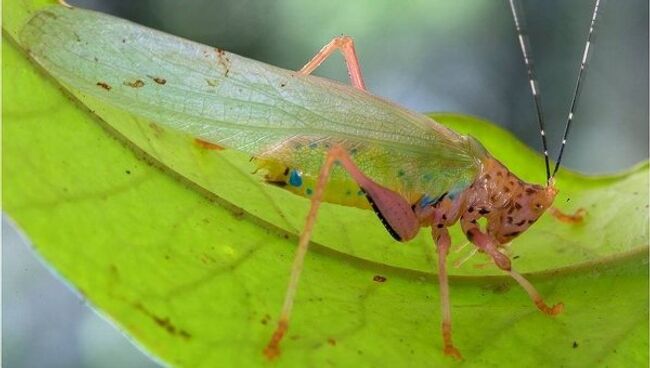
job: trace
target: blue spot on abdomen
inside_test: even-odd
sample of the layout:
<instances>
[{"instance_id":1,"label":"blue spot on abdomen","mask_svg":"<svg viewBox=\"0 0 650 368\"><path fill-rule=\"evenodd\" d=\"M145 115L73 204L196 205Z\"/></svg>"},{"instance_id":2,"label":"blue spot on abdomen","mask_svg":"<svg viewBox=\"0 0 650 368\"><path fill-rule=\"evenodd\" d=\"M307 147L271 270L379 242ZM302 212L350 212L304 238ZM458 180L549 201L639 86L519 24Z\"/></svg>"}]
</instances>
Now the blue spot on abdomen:
<instances>
[{"instance_id":1,"label":"blue spot on abdomen","mask_svg":"<svg viewBox=\"0 0 650 368\"><path fill-rule=\"evenodd\" d=\"M302 179L300 174L297 170L293 169L291 169L289 175L289 184L294 187L298 187L302 186Z\"/></svg>"}]
</instances>

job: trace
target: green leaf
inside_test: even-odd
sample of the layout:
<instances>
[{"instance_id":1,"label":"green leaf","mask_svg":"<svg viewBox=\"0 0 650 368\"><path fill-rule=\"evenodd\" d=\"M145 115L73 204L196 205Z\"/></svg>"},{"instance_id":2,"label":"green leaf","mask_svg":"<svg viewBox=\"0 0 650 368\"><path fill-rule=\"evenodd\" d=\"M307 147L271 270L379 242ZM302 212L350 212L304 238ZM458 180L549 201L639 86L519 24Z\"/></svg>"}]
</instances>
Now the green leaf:
<instances>
[{"instance_id":1,"label":"green leaf","mask_svg":"<svg viewBox=\"0 0 650 368\"><path fill-rule=\"evenodd\" d=\"M15 40L22 24L41 2L4 1L3 86L6 93L3 108L3 207L31 239L39 254L91 302L158 358L178 366L265 365L261 352L276 323L296 243L309 201L263 183L247 156L231 151L210 151L195 145L192 139L116 110L88 97L68 92L31 64ZM455 341L470 366L498 365L593 366L647 365L648 245L648 163L614 176L588 177L562 170L557 180L561 193L556 202L564 210L588 209L587 217L581 225L567 225L547 216L512 244L513 267L527 273L549 302L564 301L567 311L554 319L538 313L524 292L492 266L476 268L488 259L478 255L458 269L452 268L451 290ZM288 338L283 344L282 366L364 365L399 366L407 359L413 366L454 364L441 354L439 307L432 242L426 230L409 244L394 243L371 211L324 204L301 282ZM435 114L433 118L463 133L472 134L523 180L541 180L542 159L502 129L473 117ZM464 241L460 231L451 234L460 245ZM373 281L375 274L387 277L384 283ZM452 262L467 253L452 254Z\"/></svg>"}]
</instances>

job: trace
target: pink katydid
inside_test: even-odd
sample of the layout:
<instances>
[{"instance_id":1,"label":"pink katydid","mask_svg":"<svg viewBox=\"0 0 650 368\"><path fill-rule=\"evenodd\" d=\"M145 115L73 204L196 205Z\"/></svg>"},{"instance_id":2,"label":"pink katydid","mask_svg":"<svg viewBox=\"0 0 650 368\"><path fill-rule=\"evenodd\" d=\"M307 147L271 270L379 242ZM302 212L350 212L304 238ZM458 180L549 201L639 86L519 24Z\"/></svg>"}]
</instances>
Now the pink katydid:
<instances>
[{"instance_id":1,"label":"pink katydid","mask_svg":"<svg viewBox=\"0 0 650 368\"><path fill-rule=\"evenodd\" d=\"M545 140L547 183L543 186L522 182L489 154L475 139L457 134L430 119L372 95L366 90L352 40L348 37L336 37L298 72L287 71L216 49L177 38L109 16L79 9L52 7L36 14L22 31L21 39L29 48L31 56L49 72L66 84L129 111L191 135L215 147L226 147L251 153L268 172L267 181L284 183L288 189L310 198L311 206L299 243L278 325L264 352L271 359L280 354L279 345L287 331L300 275L320 203L325 201L373 209L395 240L408 241L424 226L431 227L433 240L437 245L444 352L460 359L460 354L453 344L446 257L451 243L447 228L459 221L468 239L522 286L540 310L551 315L559 313L563 305L548 306L530 283L512 269L510 261L501 248L530 226L551 206L556 194L553 178L559 167L562 149L552 174L549 166ZM353 88L309 75L335 50L341 50L345 58ZM532 66L513 2L510 2L536 105L539 109L539 96ZM359 187L363 201L337 196L335 190L324 191L330 180L335 189ZM584 69L598 9L597 0L580 71ZM565 215L553 208L551 213L561 220L578 221L580 216ZM485 230L478 223L479 218L488 218ZM575 98L571 105L568 123L572 122ZM103 45L115 45L109 54L103 50ZM138 43L148 45L147 53L142 53ZM211 89L210 93L201 92L198 86ZM187 103L201 105L201 109L188 107ZM83 37L94 41L82 45ZM171 114L160 114L161 107Z\"/></svg>"}]
</instances>

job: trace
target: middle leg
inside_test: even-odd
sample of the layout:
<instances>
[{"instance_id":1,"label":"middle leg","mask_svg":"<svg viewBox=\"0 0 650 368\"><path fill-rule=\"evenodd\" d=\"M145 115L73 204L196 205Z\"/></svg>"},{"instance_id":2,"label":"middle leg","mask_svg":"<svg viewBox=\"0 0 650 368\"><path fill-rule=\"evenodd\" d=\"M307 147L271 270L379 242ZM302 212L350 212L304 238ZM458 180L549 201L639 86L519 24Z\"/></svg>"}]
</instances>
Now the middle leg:
<instances>
[{"instance_id":1,"label":"middle leg","mask_svg":"<svg viewBox=\"0 0 650 368\"><path fill-rule=\"evenodd\" d=\"M438 259L438 273L442 321L441 326L444 345L444 353L457 359L461 360L462 356L458 350L454 347L452 340L451 315L448 279L446 268L446 260L451 242L447 228L432 228L432 235L437 247Z\"/></svg>"}]
</instances>

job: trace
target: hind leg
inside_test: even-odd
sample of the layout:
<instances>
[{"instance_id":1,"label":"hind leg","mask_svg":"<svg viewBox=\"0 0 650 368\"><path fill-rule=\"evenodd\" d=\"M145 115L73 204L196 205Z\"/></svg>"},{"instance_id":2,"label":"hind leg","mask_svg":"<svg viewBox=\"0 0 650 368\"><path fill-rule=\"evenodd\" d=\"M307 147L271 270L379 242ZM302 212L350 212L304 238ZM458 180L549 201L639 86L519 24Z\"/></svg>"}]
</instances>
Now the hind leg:
<instances>
[{"instance_id":1,"label":"hind leg","mask_svg":"<svg viewBox=\"0 0 650 368\"><path fill-rule=\"evenodd\" d=\"M335 163L342 165L366 194L372 205L386 227L397 240L408 240L414 237L419 229L419 221L412 211L409 203L398 194L373 182L360 171L343 148L336 146L329 151L320 172L304 227L299 239L299 243L291 270L290 278L277 327L263 352L270 360L280 356L280 344L289 327L289 322L297 290L298 282L303 268L304 260L322 199L324 191L332 169Z\"/></svg>"},{"instance_id":2,"label":"hind leg","mask_svg":"<svg viewBox=\"0 0 650 368\"><path fill-rule=\"evenodd\" d=\"M319 66L333 53L338 49L344 56L349 75L352 85L361 90L367 91L362 76L360 66L352 38L348 36L340 36L334 38L319 51L303 68L298 71L299 74L304 75L310 74Z\"/></svg>"}]
</instances>

